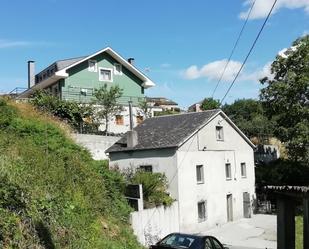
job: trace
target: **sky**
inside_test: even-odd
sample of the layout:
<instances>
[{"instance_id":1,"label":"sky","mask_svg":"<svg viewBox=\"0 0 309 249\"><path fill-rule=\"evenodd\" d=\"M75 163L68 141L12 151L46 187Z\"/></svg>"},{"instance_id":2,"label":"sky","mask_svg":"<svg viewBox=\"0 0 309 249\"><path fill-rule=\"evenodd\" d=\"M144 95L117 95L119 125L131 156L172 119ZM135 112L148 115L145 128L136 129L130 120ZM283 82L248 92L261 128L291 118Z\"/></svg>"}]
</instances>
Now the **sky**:
<instances>
[{"instance_id":1,"label":"sky","mask_svg":"<svg viewBox=\"0 0 309 249\"><path fill-rule=\"evenodd\" d=\"M247 15L253 0L194 0L190 1L178 0L122 0L114 1L94 0L90 1L72 0L2 0L0 4L0 92L7 92L17 87L27 87L27 60L35 60L37 72L57 60L87 55L91 54L107 46L111 47L125 58L134 57L136 66L156 83L155 87L146 90L146 96L166 97L175 101L183 108L211 96ZM309 33L309 0L279 0L258 42L236 82L224 101L231 104L235 99L250 98L258 98L261 85L257 79L270 75L269 68L279 51L290 46L295 39ZM230 63L214 95L215 99L221 100L250 48L272 4L272 0L256 0L252 13Z\"/></svg>"}]
</instances>

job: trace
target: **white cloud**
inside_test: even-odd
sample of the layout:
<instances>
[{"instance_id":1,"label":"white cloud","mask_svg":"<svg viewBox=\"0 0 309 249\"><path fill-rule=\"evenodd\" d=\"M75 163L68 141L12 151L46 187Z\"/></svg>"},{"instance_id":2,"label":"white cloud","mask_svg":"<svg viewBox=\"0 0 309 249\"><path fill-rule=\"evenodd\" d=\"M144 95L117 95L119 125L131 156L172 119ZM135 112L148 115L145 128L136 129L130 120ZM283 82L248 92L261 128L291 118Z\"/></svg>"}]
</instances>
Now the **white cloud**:
<instances>
[{"instance_id":1,"label":"white cloud","mask_svg":"<svg viewBox=\"0 0 309 249\"><path fill-rule=\"evenodd\" d=\"M219 80L226 64L227 60L224 59L212 62L211 62L199 68L195 64L189 67L183 71L183 76L185 79L192 80L201 78L205 78L216 81ZM270 70L271 62L268 62L262 67L257 68L253 70L246 70L245 67L238 77L238 81L257 81L262 78L266 76L270 77L271 75ZM229 82L233 80L239 70L241 66L241 62L237 61L230 61L230 62L222 78L222 81Z\"/></svg>"},{"instance_id":2,"label":"white cloud","mask_svg":"<svg viewBox=\"0 0 309 249\"><path fill-rule=\"evenodd\" d=\"M272 78L271 71L271 66L272 62L267 62L264 66L253 71L248 72L248 71L241 74L238 80L241 81L256 81L260 80L260 79L265 77Z\"/></svg>"},{"instance_id":3,"label":"white cloud","mask_svg":"<svg viewBox=\"0 0 309 249\"><path fill-rule=\"evenodd\" d=\"M308 15L309 13L309 0L278 0L276 5L272 13L273 14L279 11L280 9L285 8L292 9L303 8ZM252 10L251 14L250 19L258 19L266 17L273 4L273 1L269 0L256 0L256 2ZM250 8L254 0L245 0L244 5L245 7L249 9L245 11L240 13L239 16L242 19L246 19L247 16Z\"/></svg>"},{"instance_id":4,"label":"white cloud","mask_svg":"<svg viewBox=\"0 0 309 249\"><path fill-rule=\"evenodd\" d=\"M224 60L220 60L209 63L203 66L199 69L196 65L193 65L188 68L184 71L184 78L187 79L191 80L205 77L211 80L218 80L220 77L222 73L227 62L227 59L222 59ZM226 69L222 79L224 81L228 81L233 79L240 68L241 66L241 62L235 61L231 61Z\"/></svg>"},{"instance_id":5,"label":"white cloud","mask_svg":"<svg viewBox=\"0 0 309 249\"><path fill-rule=\"evenodd\" d=\"M25 41L21 40L17 41L4 39L0 39L0 49L10 48L19 47L39 46L51 46L55 45L55 43L43 41Z\"/></svg>"},{"instance_id":6,"label":"white cloud","mask_svg":"<svg viewBox=\"0 0 309 249\"><path fill-rule=\"evenodd\" d=\"M0 39L0 49L3 48L20 47L28 46L32 44L31 43L26 41L12 41Z\"/></svg>"}]
</instances>

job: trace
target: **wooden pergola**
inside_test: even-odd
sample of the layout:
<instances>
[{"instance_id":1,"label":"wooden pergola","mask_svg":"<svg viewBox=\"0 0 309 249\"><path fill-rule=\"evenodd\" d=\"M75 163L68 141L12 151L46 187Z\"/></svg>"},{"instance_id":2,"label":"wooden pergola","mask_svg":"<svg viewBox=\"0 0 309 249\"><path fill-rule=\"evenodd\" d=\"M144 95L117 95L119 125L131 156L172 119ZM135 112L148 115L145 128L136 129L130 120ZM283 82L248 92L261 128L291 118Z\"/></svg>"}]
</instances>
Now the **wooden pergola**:
<instances>
[{"instance_id":1,"label":"wooden pergola","mask_svg":"<svg viewBox=\"0 0 309 249\"><path fill-rule=\"evenodd\" d=\"M303 202L303 249L309 249L309 186L267 186L265 188L275 194L277 199L277 249L295 249L295 213L296 203L300 201Z\"/></svg>"}]
</instances>

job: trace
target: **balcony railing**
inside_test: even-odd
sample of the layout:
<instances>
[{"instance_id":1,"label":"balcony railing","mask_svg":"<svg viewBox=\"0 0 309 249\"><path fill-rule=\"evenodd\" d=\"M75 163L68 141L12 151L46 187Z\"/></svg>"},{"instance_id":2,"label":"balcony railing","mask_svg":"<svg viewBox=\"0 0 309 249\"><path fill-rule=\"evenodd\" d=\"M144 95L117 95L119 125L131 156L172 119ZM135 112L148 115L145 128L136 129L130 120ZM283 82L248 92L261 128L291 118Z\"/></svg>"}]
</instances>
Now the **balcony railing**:
<instances>
[{"instance_id":1,"label":"balcony railing","mask_svg":"<svg viewBox=\"0 0 309 249\"><path fill-rule=\"evenodd\" d=\"M71 101L76 101L80 103L86 103L95 102L94 92L94 88L87 88L71 87L73 88L68 88L68 90L62 90L61 94L61 98L64 100ZM123 96L118 99L118 103L122 105L126 105L130 102L134 105L138 105L139 102L145 100L145 97L127 96Z\"/></svg>"}]
</instances>

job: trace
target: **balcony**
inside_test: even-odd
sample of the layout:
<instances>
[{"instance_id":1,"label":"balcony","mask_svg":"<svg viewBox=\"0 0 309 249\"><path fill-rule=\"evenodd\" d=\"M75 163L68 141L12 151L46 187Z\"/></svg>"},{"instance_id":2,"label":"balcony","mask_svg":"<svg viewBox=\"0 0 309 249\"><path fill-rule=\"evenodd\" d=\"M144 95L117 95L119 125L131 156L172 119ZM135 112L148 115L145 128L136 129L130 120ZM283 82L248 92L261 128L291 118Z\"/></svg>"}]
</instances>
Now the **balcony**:
<instances>
[{"instance_id":1,"label":"balcony","mask_svg":"<svg viewBox=\"0 0 309 249\"><path fill-rule=\"evenodd\" d=\"M85 88L75 87L71 87L67 89L69 90L62 90L61 95L62 100L72 101L76 101L80 103L89 103L95 101L94 92L94 88ZM137 106L139 102L145 100L145 97L127 96L123 96L118 99L118 103L121 105L127 105L131 101L133 106ZM60 93L55 93L55 92L52 94L59 95L60 95Z\"/></svg>"}]
</instances>

